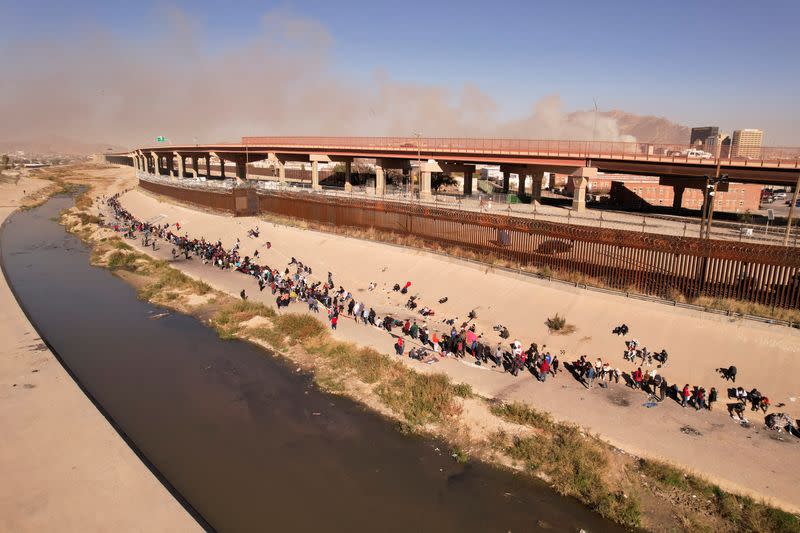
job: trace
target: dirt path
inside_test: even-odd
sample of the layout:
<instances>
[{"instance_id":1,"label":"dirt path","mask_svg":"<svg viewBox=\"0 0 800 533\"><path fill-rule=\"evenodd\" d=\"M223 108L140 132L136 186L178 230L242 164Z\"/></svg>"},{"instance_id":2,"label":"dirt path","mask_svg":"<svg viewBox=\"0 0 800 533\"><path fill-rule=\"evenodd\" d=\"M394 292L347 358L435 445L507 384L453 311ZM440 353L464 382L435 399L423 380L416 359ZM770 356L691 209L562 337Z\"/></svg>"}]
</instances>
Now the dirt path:
<instances>
[{"instance_id":1,"label":"dirt path","mask_svg":"<svg viewBox=\"0 0 800 533\"><path fill-rule=\"evenodd\" d=\"M433 307L438 314L428 324L445 331L441 318L459 316L459 323L471 309L478 308L477 324L485 339L498 340L491 326L502 322L526 345L533 340L557 355L564 348L568 361L583 353L594 359L599 356L628 373L636 368L622 359L623 340L609 333L614 326L626 321L633 337L652 350L666 348L672 356L663 374L671 382L717 388L722 394L714 412L694 412L668 400L651 409L644 406L647 397L620 384L587 390L566 372L542 385L529 376L513 377L497 370L450 359L431 365L408 362L420 371L443 371L487 397L519 400L585 427L627 452L680 464L726 487L758 495L791 510L800 510L800 487L796 482L800 451L798 439L778 440L763 428L763 417L753 415L750 429L736 424L725 414L725 383L715 371L719 366L737 365L740 383L748 389L755 386L797 419L800 409L795 399L800 396L800 332L788 328L741 321L608 295L567 288L430 254L392 246L268 223L255 218L234 218L210 214L158 200L138 190L123 195L122 204L140 219L181 224L181 231L213 241L220 239L228 249L239 237L244 256L259 250L260 262L282 269L293 256L310 265L320 280L331 270L335 282L352 290L356 298L374 307L380 316L389 311L398 318L409 315L402 307L406 298L389 290L394 283L412 282L411 294L420 294L422 305ZM269 292L260 293L254 280L234 273L223 272L195 261L176 261L175 266L236 296L243 287L253 300L274 303ZM335 336L389 352L393 343L384 331L342 320ZM551 335L543 322L557 311L578 329L569 336ZM260 239L247 238L247 229L260 226ZM171 255L164 246L156 253L165 259ZM379 284L374 292L366 290L370 280ZM305 306L294 305L289 311L302 312ZM449 297L445 305L436 303L443 296ZM273 248L263 246L268 239Z\"/></svg>"},{"instance_id":2,"label":"dirt path","mask_svg":"<svg viewBox=\"0 0 800 533\"><path fill-rule=\"evenodd\" d=\"M38 336L18 305L3 276L0 281L0 416L3 422L0 443L0 471L4 480L0 484L0 531L18 532L33 531L200 531L200 527L145 466L78 387ZM28 194L46 187L50 182L22 177L18 184L0 182L0 222L4 221L21 203L24 191Z\"/></svg>"}]
</instances>

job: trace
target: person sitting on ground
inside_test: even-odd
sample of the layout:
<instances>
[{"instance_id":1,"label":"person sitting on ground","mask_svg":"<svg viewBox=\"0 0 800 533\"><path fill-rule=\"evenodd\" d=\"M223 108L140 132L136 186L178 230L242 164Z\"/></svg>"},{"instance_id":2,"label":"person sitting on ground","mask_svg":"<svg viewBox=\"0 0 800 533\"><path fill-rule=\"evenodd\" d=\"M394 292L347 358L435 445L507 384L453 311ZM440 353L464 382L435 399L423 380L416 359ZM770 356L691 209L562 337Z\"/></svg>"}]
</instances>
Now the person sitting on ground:
<instances>
[{"instance_id":1,"label":"person sitting on ground","mask_svg":"<svg viewBox=\"0 0 800 533\"><path fill-rule=\"evenodd\" d=\"M469 320L473 320L478 317L477 316L476 310L472 309L468 314L468 318Z\"/></svg>"},{"instance_id":2,"label":"person sitting on ground","mask_svg":"<svg viewBox=\"0 0 800 533\"><path fill-rule=\"evenodd\" d=\"M735 420L742 422L747 422L747 420L744 416L745 410L745 404L738 402L733 404L729 404L729 415Z\"/></svg>"},{"instance_id":3,"label":"person sitting on ground","mask_svg":"<svg viewBox=\"0 0 800 533\"><path fill-rule=\"evenodd\" d=\"M737 370L736 366L731 365L726 369L720 369L722 375L725 380L729 380L735 383L737 374Z\"/></svg>"},{"instance_id":4,"label":"person sitting on ground","mask_svg":"<svg viewBox=\"0 0 800 533\"><path fill-rule=\"evenodd\" d=\"M762 396L760 400L758 405L761 410L766 414L770 406L770 401L768 397L764 396Z\"/></svg>"},{"instance_id":5,"label":"person sitting on ground","mask_svg":"<svg viewBox=\"0 0 800 533\"><path fill-rule=\"evenodd\" d=\"M438 300L438 303L443 304L447 302L448 301L448 297L443 297Z\"/></svg>"},{"instance_id":6,"label":"person sitting on ground","mask_svg":"<svg viewBox=\"0 0 800 533\"><path fill-rule=\"evenodd\" d=\"M246 300L248 298L246 294L245 289L242 289L240 292L240 296L242 300Z\"/></svg>"},{"instance_id":7,"label":"person sitting on ground","mask_svg":"<svg viewBox=\"0 0 800 533\"><path fill-rule=\"evenodd\" d=\"M400 289L401 294L406 294L411 285L411 282L409 281L408 280L402 289Z\"/></svg>"},{"instance_id":8,"label":"person sitting on ground","mask_svg":"<svg viewBox=\"0 0 800 533\"><path fill-rule=\"evenodd\" d=\"M734 395L737 400L742 403L746 403L747 399L747 394L742 387L737 387L735 391Z\"/></svg>"}]
</instances>

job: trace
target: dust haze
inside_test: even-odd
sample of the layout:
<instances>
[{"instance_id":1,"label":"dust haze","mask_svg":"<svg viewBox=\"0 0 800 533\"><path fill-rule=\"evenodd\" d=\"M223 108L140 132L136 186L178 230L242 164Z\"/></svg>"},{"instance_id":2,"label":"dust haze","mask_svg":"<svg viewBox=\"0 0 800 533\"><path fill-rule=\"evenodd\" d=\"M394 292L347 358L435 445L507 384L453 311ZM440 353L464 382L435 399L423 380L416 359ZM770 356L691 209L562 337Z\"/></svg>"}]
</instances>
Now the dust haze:
<instances>
[{"instance_id":1,"label":"dust haze","mask_svg":"<svg viewBox=\"0 0 800 533\"><path fill-rule=\"evenodd\" d=\"M268 12L260 20L260 35L223 52L207 53L201 40L213 34L181 10L173 9L159 15L159 23L167 25L160 38L134 42L100 31L64 42L24 42L0 51L0 65L14 65L13 74L0 79L0 141L34 139L52 135L132 146L150 143L156 135L165 135L174 143L236 141L243 135L388 135L409 136L416 130L427 136L498 136L567 139L634 140L621 134L616 119L588 112L566 112L557 94L532 103L528 114L511 121L500 120L498 104L478 86L468 82L459 88L400 82L385 72L374 72L367 83L349 80L336 70L330 51L335 40L321 23L281 9Z\"/></svg>"}]
</instances>

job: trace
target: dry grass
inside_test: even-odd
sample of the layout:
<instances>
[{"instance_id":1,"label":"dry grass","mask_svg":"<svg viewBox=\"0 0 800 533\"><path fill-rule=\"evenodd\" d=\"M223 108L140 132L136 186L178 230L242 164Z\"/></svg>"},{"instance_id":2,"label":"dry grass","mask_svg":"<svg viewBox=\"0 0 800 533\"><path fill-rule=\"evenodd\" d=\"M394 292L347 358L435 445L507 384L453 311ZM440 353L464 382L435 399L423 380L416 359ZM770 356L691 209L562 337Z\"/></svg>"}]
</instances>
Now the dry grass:
<instances>
[{"instance_id":1,"label":"dry grass","mask_svg":"<svg viewBox=\"0 0 800 533\"><path fill-rule=\"evenodd\" d=\"M496 434L491 439L490 446L501 450L513 459L522 463L532 473L544 476L556 490L563 494L577 498L604 516L628 527L639 527L641 520L641 512L638 499L621 491L608 479L609 461L609 451L607 445L595 438L584 435L576 426L555 422L549 414L540 412L521 403L500 404L496 403L491 406L492 413L504 420L536 429L538 433L527 437L516 437L509 442L507 436Z\"/></svg>"},{"instance_id":2,"label":"dry grass","mask_svg":"<svg viewBox=\"0 0 800 533\"><path fill-rule=\"evenodd\" d=\"M567 323L566 318L557 314L546 319L545 323L551 333L561 335L569 335L576 331L575 326Z\"/></svg>"},{"instance_id":3,"label":"dry grass","mask_svg":"<svg viewBox=\"0 0 800 533\"><path fill-rule=\"evenodd\" d=\"M673 498L699 502L710 502L707 510L730 526L732 530L753 533L767 532L780 533L800 533L800 518L790 513L782 511L762 502L758 502L749 497L730 493L694 475L686 473L678 468L662 462L640 459L637 464L637 472L653 483L661 490L672 494Z\"/></svg>"}]
</instances>

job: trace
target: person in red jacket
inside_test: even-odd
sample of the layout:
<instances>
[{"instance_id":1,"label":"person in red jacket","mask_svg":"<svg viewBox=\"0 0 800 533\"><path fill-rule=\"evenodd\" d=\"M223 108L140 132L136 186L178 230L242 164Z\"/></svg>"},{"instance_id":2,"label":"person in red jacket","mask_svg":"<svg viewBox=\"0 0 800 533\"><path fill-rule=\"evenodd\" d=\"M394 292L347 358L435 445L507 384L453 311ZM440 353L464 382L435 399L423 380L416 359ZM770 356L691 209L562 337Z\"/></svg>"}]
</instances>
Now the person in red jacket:
<instances>
[{"instance_id":1,"label":"person in red jacket","mask_svg":"<svg viewBox=\"0 0 800 533\"><path fill-rule=\"evenodd\" d=\"M691 397L691 392L690 388L688 384L686 384L683 389L682 392L681 402L681 406L685 408L686 407L688 402Z\"/></svg>"},{"instance_id":2,"label":"person in red jacket","mask_svg":"<svg viewBox=\"0 0 800 533\"><path fill-rule=\"evenodd\" d=\"M543 359L540 365L539 370L538 381L545 382L548 374L550 370L550 365L547 360L548 359Z\"/></svg>"},{"instance_id":3,"label":"person in red jacket","mask_svg":"<svg viewBox=\"0 0 800 533\"><path fill-rule=\"evenodd\" d=\"M633 376L634 388L639 389L641 389L642 386L643 376L641 368L639 367L635 372L634 370Z\"/></svg>"},{"instance_id":4,"label":"person in red jacket","mask_svg":"<svg viewBox=\"0 0 800 533\"><path fill-rule=\"evenodd\" d=\"M395 348L396 354L402 356L403 354L404 346L404 342L402 338L398 337L396 342L395 344Z\"/></svg>"}]
</instances>

